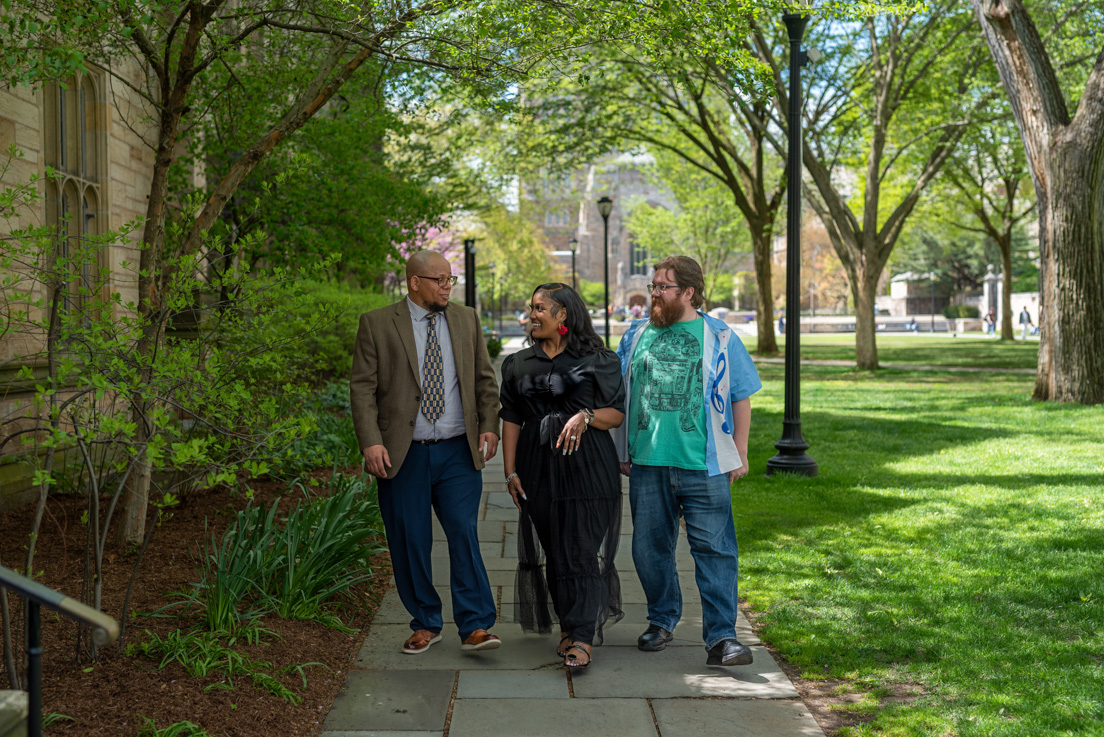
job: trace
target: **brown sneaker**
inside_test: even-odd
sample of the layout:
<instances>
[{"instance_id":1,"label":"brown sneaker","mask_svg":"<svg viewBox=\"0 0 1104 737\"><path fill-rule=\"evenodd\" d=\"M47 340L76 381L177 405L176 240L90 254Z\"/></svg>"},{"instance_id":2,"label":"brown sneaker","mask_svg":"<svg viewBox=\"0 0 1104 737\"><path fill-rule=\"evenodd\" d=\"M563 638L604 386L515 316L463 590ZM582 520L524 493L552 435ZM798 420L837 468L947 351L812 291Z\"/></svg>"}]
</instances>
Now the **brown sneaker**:
<instances>
[{"instance_id":1,"label":"brown sneaker","mask_svg":"<svg viewBox=\"0 0 1104 737\"><path fill-rule=\"evenodd\" d=\"M483 629L476 629L461 645L461 651L478 651L495 649L499 648L501 644L501 640L496 636Z\"/></svg>"},{"instance_id":2,"label":"brown sneaker","mask_svg":"<svg viewBox=\"0 0 1104 737\"><path fill-rule=\"evenodd\" d=\"M426 630L416 630L404 643L402 649L403 654L420 654L426 651L433 644L440 641L442 637L440 633L436 633Z\"/></svg>"}]
</instances>

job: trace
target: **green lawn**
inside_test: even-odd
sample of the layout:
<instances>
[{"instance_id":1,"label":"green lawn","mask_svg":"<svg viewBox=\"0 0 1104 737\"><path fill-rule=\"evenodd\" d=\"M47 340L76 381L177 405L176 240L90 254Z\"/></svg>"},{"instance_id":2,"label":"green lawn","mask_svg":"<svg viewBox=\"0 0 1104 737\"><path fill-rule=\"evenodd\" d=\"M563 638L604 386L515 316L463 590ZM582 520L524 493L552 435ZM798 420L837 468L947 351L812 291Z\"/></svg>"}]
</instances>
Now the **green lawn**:
<instances>
[{"instance_id":1,"label":"green lawn","mask_svg":"<svg viewBox=\"0 0 1104 737\"><path fill-rule=\"evenodd\" d=\"M878 335L877 340L879 363L884 364L951 366L970 366L994 368L1037 368L1038 340L1008 342L978 337L937 337L893 335ZM842 360L855 361L854 334L802 335L801 342L802 357L806 360ZM744 337L748 351L754 351L757 342L754 337ZM779 338L779 350L784 351L785 339Z\"/></svg>"},{"instance_id":2,"label":"green lawn","mask_svg":"<svg viewBox=\"0 0 1104 737\"><path fill-rule=\"evenodd\" d=\"M765 389L753 398L750 476L735 483L733 498L741 550L741 595L762 613L762 636L810 678L845 679L853 690L871 695L854 707L874 714L874 721L846 735L1103 735L1104 721L1104 408L1032 403L1033 377L1024 375L886 371L874 375L841 368L803 367L803 430L821 470L818 478L764 477L765 465L781 432L783 366L760 363ZM957 341L963 352L906 338L883 342L882 361L928 363L940 355L948 366L979 361L977 341ZM1008 358L1024 346L984 340L985 347ZM817 344L813 350L829 354L842 348ZM912 692L904 701L882 696ZM912 352L935 351L918 359Z\"/></svg>"}]
</instances>

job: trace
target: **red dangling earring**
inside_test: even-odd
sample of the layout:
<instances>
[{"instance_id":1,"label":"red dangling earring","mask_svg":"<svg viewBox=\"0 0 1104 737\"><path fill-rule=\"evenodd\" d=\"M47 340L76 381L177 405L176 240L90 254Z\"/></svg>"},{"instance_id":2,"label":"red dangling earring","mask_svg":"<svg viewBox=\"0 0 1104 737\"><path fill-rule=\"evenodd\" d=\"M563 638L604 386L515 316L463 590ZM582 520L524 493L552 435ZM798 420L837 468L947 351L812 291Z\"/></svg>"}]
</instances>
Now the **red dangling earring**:
<instances>
[{"instance_id":1,"label":"red dangling earring","mask_svg":"<svg viewBox=\"0 0 1104 737\"><path fill-rule=\"evenodd\" d=\"M565 324L561 324L557 329L557 332L562 336L566 335L569 331Z\"/></svg>"}]
</instances>

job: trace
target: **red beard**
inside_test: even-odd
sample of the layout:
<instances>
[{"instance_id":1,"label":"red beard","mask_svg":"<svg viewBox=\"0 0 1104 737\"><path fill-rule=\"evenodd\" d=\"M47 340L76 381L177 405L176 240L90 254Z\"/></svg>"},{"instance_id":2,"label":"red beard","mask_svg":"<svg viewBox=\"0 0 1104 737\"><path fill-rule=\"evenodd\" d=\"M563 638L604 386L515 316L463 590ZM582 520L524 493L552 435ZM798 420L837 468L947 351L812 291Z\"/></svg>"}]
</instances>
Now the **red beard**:
<instances>
[{"instance_id":1,"label":"red beard","mask_svg":"<svg viewBox=\"0 0 1104 737\"><path fill-rule=\"evenodd\" d=\"M683 308L681 302L668 302L662 299L653 299L650 318L651 323L653 326L662 328L671 326L676 322L680 320L683 315Z\"/></svg>"}]
</instances>

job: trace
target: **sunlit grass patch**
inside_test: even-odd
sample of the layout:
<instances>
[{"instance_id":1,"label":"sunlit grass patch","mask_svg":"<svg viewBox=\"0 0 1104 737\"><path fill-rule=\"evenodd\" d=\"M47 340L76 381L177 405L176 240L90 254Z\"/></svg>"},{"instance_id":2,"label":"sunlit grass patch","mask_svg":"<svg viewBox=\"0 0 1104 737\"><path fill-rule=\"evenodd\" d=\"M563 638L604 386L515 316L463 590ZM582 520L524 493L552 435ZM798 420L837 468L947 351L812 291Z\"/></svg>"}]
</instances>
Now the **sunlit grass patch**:
<instances>
[{"instance_id":1,"label":"sunlit grass patch","mask_svg":"<svg viewBox=\"0 0 1104 737\"><path fill-rule=\"evenodd\" d=\"M933 372L857 372L845 368L803 367L801 427L821 470L818 478L764 477L765 464L782 432L782 365L759 364L766 388L752 399L751 473L734 485L733 500L741 551L741 593L760 613L761 635L808 677L842 679L869 696L848 711L874 715L873 721L846 734L957 735L1104 734L1104 459L1104 408L1034 403L1030 398L1034 378L1028 375ZM918 696L902 701L881 696L906 683L916 685Z\"/></svg>"}]
</instances>

